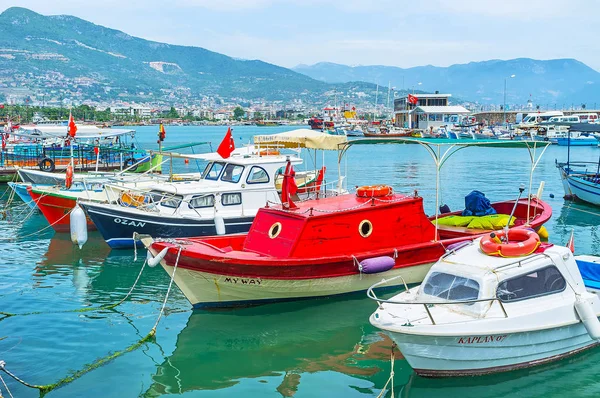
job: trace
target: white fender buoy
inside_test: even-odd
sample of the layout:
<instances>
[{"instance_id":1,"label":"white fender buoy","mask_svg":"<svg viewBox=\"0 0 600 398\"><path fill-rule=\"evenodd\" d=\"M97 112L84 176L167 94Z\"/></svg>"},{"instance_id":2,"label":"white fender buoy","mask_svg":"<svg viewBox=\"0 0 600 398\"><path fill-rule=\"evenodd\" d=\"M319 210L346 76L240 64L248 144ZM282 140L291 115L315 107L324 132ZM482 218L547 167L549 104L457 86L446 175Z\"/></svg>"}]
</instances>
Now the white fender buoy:
<instances>
[{"instance_id":1,"label":"white fender buoy","mask_svg":"<svg viewBox=\"0 0 600 398\"><path fill-rule=\"evenodd\" d=\"M149 250L147 256L147 260L148 266L153 267L160 263L160 262L165 256L168 251L169 247L165 247L164 249L155 256L154 257L150 251Z\"/></svg>"},{"instance_id":2,"label":"white fender buoy","mask_svg":"<svg viewBox=\"0 0 600 398\"><path fill-rule=\"evenodd\" d=\"M214 219L216 231L217 235L222 235L226 234L226 229L223 217L222 217L219 215L215 215Z\"/></svg>"},{"instance_id":3,"label":"white fender buoy","mask_svg":"<svg viewBox=\"0 0 600 398\"><path fill-rule=\"evenodd\" d=\"M541 181L536 196L539 200L542 196L545 184L545 181Z\"/></svg>"},{"instance_id":4,"label":"white fender buoy","mask_svg":"<svg viewBox=\"0 0 600 398\"><path fill-rule=\"evenodd\" d=\"M590 337L595 340L600 340L600 322L591 304L586 300L578 296L576 297L575 308L578 315L585 327Z\"/></svg>"},{"instance_id":5,"label":"white fender buoy","mask_svg":"<svg viewBox=\"0 0 600 398\"><path fill-rule=\"evenodd\" d=\"M70 227L71 239L74 245L78 245L80 250L86 242L88 238L86 217L84 212L78 204L76 205L70 214Z\"/></svg>"}]
</instances>

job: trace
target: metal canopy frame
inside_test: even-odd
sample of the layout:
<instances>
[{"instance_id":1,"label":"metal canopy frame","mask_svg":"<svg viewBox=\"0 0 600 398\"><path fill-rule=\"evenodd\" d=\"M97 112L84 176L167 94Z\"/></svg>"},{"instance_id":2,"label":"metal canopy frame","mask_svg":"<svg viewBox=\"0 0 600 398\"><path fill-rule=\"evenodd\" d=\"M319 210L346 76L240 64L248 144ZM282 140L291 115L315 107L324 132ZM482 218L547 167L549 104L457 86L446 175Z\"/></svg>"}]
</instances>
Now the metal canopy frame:
<instances>
[{"instance_id":1,"label":"metal canopy frame","mask_svg":"<svg viewBox=\"0 0 600 398\"><path fill-rule=\"evenodd\" d=\"M434 241L437 241L439 205L440 171L445 162L454 154L460 150L471 147L514 148L527 148L531 163L529 179L527 214L527 223L529 223L533 174L546 150L552 144L549 142L532 141L492 140L468 140L436 139L396 138L370 138L366 139L361 139L351 140L346 143L339 145L338 154L338 172L341 173L340 167L341 161L346 152L354 145L402 144L406 144L419 145L426 149L431 156L436 166L436 180L435 231ZM442 147L447 147L443 152ZM542 152L538 154L538 148Z\"/></svg>"}]
</instances>

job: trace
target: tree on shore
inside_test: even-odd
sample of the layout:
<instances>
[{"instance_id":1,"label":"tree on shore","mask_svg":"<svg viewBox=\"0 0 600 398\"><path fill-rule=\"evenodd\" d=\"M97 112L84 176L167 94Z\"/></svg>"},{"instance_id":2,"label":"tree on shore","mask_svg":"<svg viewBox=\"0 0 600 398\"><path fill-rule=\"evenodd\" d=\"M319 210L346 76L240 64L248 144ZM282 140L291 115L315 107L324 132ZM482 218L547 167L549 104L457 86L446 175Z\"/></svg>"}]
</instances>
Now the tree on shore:
<instances>
[{"instance_id":1,"label":"tree on shore","mask_svg":"<svg viewBox=\"0 0 600 398\"><path fill-rule=\"evenodd\" d=\"M245 116L245 112L244 109L238 106L238 107L235 108L233 112L234 119L239 121L240 120Z\"/></svg>"}]
</instances>

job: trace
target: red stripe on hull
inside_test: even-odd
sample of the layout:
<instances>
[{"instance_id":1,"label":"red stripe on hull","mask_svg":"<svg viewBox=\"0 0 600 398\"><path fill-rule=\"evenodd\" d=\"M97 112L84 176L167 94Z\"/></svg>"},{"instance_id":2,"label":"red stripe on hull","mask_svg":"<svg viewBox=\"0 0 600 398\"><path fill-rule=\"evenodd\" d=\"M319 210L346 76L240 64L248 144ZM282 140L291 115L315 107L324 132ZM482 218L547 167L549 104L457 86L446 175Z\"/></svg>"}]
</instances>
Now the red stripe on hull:
<instances>
[{"instance_id":1,"label":"red stripe on hull","mask_svg":"<svg viewBox=\"0 0 600 398\"><path fill-rule=\"evenodd\" d=\"M248 257L244 259L219 256L215 256L219 252L211 253L200 253L196 251L185 251L185 244L179 260L178 267L198 271L221 275L251 278L279 279L286 280L324 278L330 278L360 274L357 265L353 257L349 255L327 258L278 259L270 257ZM398 248L395 268L407 267L435 262L446 252L441 242L429 242L425 244L406 246ZM171 247L165 258L166 263L170 265L175 263L178 249L166 242L156 242L151 246L159 253L164 247ZM394 248L364 253L357 258L359 262L364 259L380 256L394 256Z\"/></svg>"},{"instance_id":2,"label":"red stripe on hull","mask_svg":"<svg viewBox=\"0 0 600 398\"><path fill-rule=\"evenodd\" d=\"M35 192L29 188L28 191L30 195L34 200L42 213L48 222L56 232L70 232L70 214L67 214L76 206L76 201L72 199L56 196L49 194L41 194ZM86 216L88 230L95 230L96 228L92 221Z\"/></svg>"}]
</instances>

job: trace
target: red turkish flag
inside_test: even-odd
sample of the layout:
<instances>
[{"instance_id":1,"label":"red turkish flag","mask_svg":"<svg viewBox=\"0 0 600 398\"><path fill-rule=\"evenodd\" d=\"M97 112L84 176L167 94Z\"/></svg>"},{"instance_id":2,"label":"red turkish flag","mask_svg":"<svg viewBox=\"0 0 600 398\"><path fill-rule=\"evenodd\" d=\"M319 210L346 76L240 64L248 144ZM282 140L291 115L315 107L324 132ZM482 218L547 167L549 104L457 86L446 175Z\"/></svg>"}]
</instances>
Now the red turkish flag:
<instances>
[{"instance_id":1,"label":"red turkish flag","mask_svg":"<svg viewBox=\"0 0 600 398\"><path fill-rule=\"evenodd\" d=\"M220 144L217 150L217 153L224 159L228 158L234 150L235 149L234 140L232 136L231 128L228 128L227 132L224 138Z\"/></svg>"},{"instance_id":2,"label":"red turkish flag","mask_svg":"<svg viewBox=\"0 0 600 398\"><path fill-rule=\"evenodd\" d=\"M418 102L418 97L414 96L415 95L408 94L408 102L411 104L416 105Z\"/></svg>"},{"instance_id":3,"label":"red turkish flag","mask_svg":"<svg viewBox=\"0 0 600 398\"><path fill-rule=\"evenodd\" d=\"M575 249L574 242L574 231L572 231L570 238L566 246L566 247L570 249L573 254Z\"/></svg>"},{"instance_id":4,"label":"red turkish flag","mask_svg":"<svg viewBox=\"0 0 600 398\"><path fill-rule=\"evenodd\" d=\"M73 138L75 137L77 130L77 126L75 125L75 121L70 111L70 113L68 125L68 135Z\"/></svg>"},{"instance_id":5,"label":"red turkish flag","mask_svg":"<svg viewBox=\"0 0 600 398\"><path fill-rule=\"evenodd\" d=\"M298 189L295 180L295 171L294 171L290 161L288 160L284 174L282 185L281 201L283 208L288 209L296 209L298 208L292 200L291 196L296 194Z\"/></svg>"}]
</instances>

